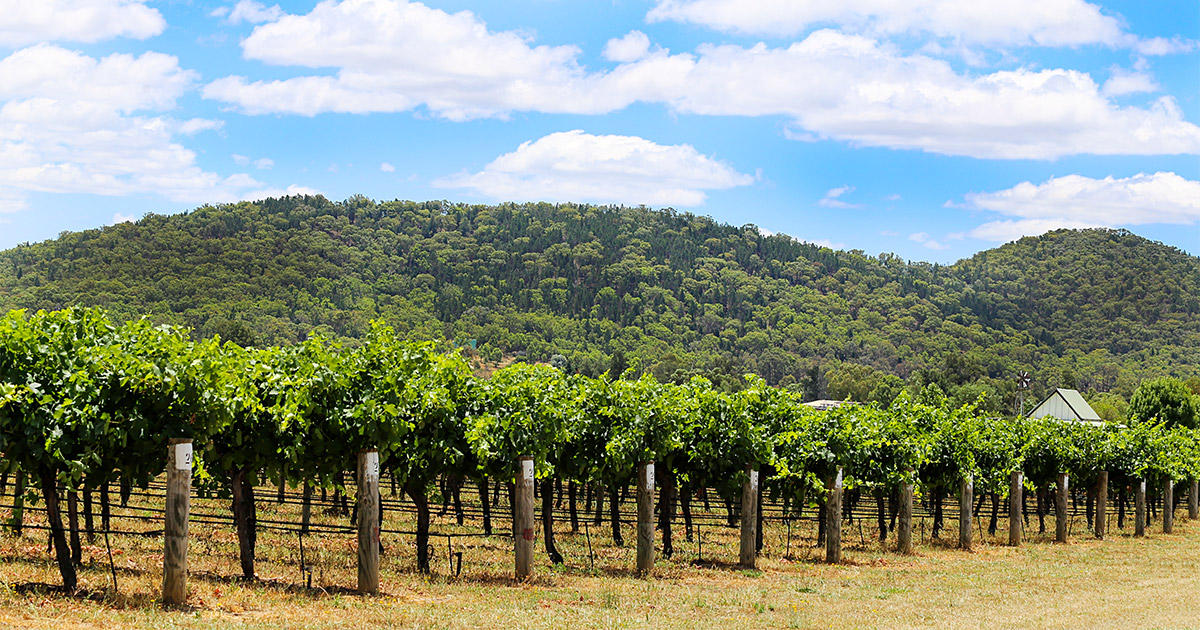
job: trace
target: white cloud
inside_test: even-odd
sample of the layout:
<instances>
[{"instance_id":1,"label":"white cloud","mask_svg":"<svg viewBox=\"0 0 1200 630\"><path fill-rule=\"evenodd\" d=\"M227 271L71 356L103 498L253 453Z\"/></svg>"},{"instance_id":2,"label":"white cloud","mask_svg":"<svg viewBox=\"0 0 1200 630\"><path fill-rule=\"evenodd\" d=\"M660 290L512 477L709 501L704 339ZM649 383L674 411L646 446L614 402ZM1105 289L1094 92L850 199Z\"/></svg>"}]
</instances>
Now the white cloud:
<instances>
[{"instance_id":1,"label":"white cloud","mask_svg":"<svg viewBox=\"0 0 1200 630\"><path fill-rule=\"evenodd\" d=\"M41 42L66 41L90 43L120 37L143 39L160 34L167 24L158 11L145 5L144 0L0 0L0 45L13 48Z\"/></svg>"},{"instance_id":2,"label":"white cloud","mask_svg":"<svg viewBox=\"0 0 1200 630\"><path fill-rule=\"evenodd\" d=\"M1052 178L1038 185L1026 182L1005 190L989 193L974 193L965 196L967 207L995 212L1028 220L1066 220L1077 223L1111 226L1159 223L1189 225L1200 221L1200 182L1186 179L1172 172L1159 172L1152 174L1138 174L1132 177L1095 179L1076 175Z\"/></svg>"},{"instance_id":3,"label":"white cloud","mask_svg":"<svg viewBox=\"0 0 1200 630\"><path fill-rule=\"evenodd\" d=\"M1178 37L1170 38L1155 37L1138 41L1134 48L1138 54L1146 56L1160 56L1187 53L1197 49L1200 45L1197 41Z\"/></svg>"},{"instance_id":4,"label":"white cloud","mask_svg":"<svg viewBox=\"0 0 1200 630\"><path fill-rule=\"evenodd\" d=\"M121 223L132 223L136 221L136 217L118 212L113 215L110 225L111 224L113 225Z\"/></svg>"},{"instance_id":5,"label":"white cloud","mask_svg":"<svg viewBox=\"0 0 1200 630\"><path fill-rule=\"evenodd\" d=\"M620 38L609 39L603 52L604 58L610 61L619 62L632 62L642 58L650 51L650 41L647 35L640 31L635 30Z\"/></svg>"},{"instance_id":6,"label":"white cloud","mask_svg":"<svg viewBox=\"0 0 1200 630\"><path fill-rule=\"evenodd\" d=\"M1102 94L1107 97L1116 97L1130 94L1155 92L1160 89L1153 77L1148 73L1140 71L1128 71L1118 67L1113 67L1109 78L1103 85Z\"/></svg>"},{"instance_id":7,"label":"white cloud","mask_svg":"<svg viewBox=\"0 0 1200 630\"><path fill-rule=\"evenodd\" d=\"M286 14L277 4L270 7L253 0L241 0L232 7L220 7L210 12L211 16L224 18L227 23L235 25L245 22L256 24L277 20Z\"/></svg>"},{"instance_id":8,"label":"white cloud","mask_svg":"<svg viewBox=\"0 0 1200 630\"><path fill-rule=\"evenodd\" d=\"M642 61L618 67L606 82L621 87L615 91L641 95L641 99L668 103L675 111L692 114L757 116L778 115L793 117L797 126L819 136L863 145L1000 159L1050 159L1073 154L1163 154L1200 153L1200 127L1186 121L1173 99L1162 96L1150 108L1120 107L1105 98L1089 75L1074 70L1014 70L974 76L958 74L944 61L920 55L904 56L870 39L821 30L786 48L719 46L700 46L697 56L654 53Z\"/></svg>"},{"instance_id":9,"label":"white cloud","mask_svg":"<svg viewBox=\"0 0 1200 630\"><path fill-rule=\"evenodd\" d=\"M898 201L902 198L901 194L897 193L893 193L891 194L885 195L882 199L886 201Z\"/></svg>"},{"instance_id":10,"label":"white cloud","mask_svg":"<svg viewBox=\"0 0 1200 630\"><path fill-rule=\"evenodd\" d=\"M1001 220L988 222L967 232L968 236L978 239L995 242L1006 242L1016 240L1025 236L1037 236L1052 230L1065 228L1074 229L1081 229L1095 227L1105 227L1099 223L1066 219L1024 219L1022 220Z\"/></svg>"},{"instance_id":11,"label":"white cloud","mask_svg":"<svg viewBox=\"0 0 1200 630\"><path fill-rule=\"evenodd\" d=\"M1122 45L1130 41L1119 20L1101 12L1100 7L1082 0L1010 0L1006 2L974 2L959 0L840 0L836 2L807 2L792 0L659 0L646 16L649 22L674 21L698 24L728 32L774 36L795 36L815 26L836 25L846 30L887 35L900 34L923 34L971 43L1016 46L1076 46L1086 44Z\"/></svg>"},{"instance_id":12,"label":"white cloud","mask_svg":"<svg viewBox=\"0 0 1200 630\"><path fill-rule=\"evenodd\" d=\"M820 206L831 208L840 208L845 209L862 207L861 204L853 204L839 199L844 195L855 190L853 186L843 186L828 190L823 198L816 203Z\"/></svg>"},{"instance_id":13,"label":"white cloud","mask_svg":"<svg viewBox=\"0 0 1200 630\"><path fill-rule=\"evenodd\" d=\"M22 191L7 189L0 185L0 215L14 213L22 211L28 208L28 203L25 195Z\"/></svg>"},{"instance_id":14,"label":"white cloud","mask_svg":"<svg viewBox=\"0 0 1200 630\"><path fill-rule=\"evenodd\" d=\"M184 135L192 135L204 131L209 131L221 129L224 125L224 121L198 118L193 118L181 123L178 128L178 132Z\"/></svg>"},{"instance_id":15,"label":"white cloud","mask_svg":"<svg viewBox=\"0 0 1200 630\"><path fill-rule=\"evenodd\" d=\"M703 204L706 198L705 190L724 189L752 184L754 179L713 158L701 154L689 145L660 145L636 136L594 135L575 130L550 134L535 141L522 143L514 152L499 156L478 173L465 173L434 180L434 187L470 189L485 197L498 200L588 201L606 203L691 206Z\"/></svg>"},{"instance_id":16,"label":"white cloud","mask_svg":"<svg viewBox=\"0 0 1200 630\"><path fill-rule=\"evenodd\" d=\"M236 201L255 201L273 197L293 196L306 195L313 196L322 194L319 190L308 187L296 185L290 185L285 188L265 187L254 189L248 189L238 192ZM259 186L263 186L261 183L253 182ZM249 183L254 180L248 180Z\"/></svg>"},{"instance_id":17,"label":"white cloud","mask_svg":"<svg viewBox=\"0 0 1200 630\"><path fill-rule=\"evenodd\" d=\"M107 195L156 194L180 202L219 202L236 200L243 191L265 186L245 175L221 176L198 167L195 153L176 141L176 136L218 126L212 121L192 120L181 122L161 114L176 107L176 100L195 84L196 73L180 68L176 57L150 52L139 55L116 54L98 59L51 45L40 45L20 50L0 60L0 199L16 200L18 208L27 192L84 193Z\"/></svg>"},{"instance_id":18,"label":"white cloud","mask_svg":"<svg viewBox=\"0 0 1200 630\"><path fill-rule=\"evenodd\" d=\"M268 170L274 167L274 162L272 159L264 157L254 161L254 165L256 169L263 170Z\"/></svg>"},{"instance_id":19,"label":"white cloud","mask_svg":"<svg viewBox=\"0 0 1200 630\"><path fill-rule=\"evenodd\" d=\"M392 173L396 170L394 166L386 162L380 163L380 171L387 173Z\"/></svg>"},{"instance_id":20,"label":"white cloud","mask_svg":"<svg viewBox=\"0 0 1200 630\"><path fill-rule=\"evenodd\" d=\"M843 250L847 247L845 243L831 241L830 239L797 239L801 242L821 247L825 247L834 250Z\"/></svg>"},{"instance_id":21,"label":"white cloud","mask_svg":"<svg viewBox=\"0 0 1200 630\"><path fill-rule=\"evenodd\" d=\"M949 247L934 239L926 232L918 232L909 235L909 240L922 244L924 247L935 250L945 250Z\"/></svg>"},{"instance_id":22,"label":"white cloud","mask_svg":"<svg viewBox=\"0 0 1200 630\"><path fill-rule=\"evenodd\" d=\"M492 116L515 110L566 111L589 109L597 113L612 110L612 105L600 104L588 109L576 84L586 79L575 60L580 51L574 46L533 46L522 33L488 31L485 24L468 11L451 14L418 3L401 0L325 0L306 15L289 15L257 27L242 43L245 57L276 65L338 68L337 76L310 76L270 82L249 82L242 77L224 77L205 87L205 97L233 103L247 113L281 112L308 115L329 111L351 113L406 111L422 105L438 115L455 121Z\"/></svg>"},{"instance_id":23,"label":"white cloud","mask_svg":"<svg viewBox=\"0 0 1200 630\"><path fill-rule=\"evenodd\" d=\"M250 162L250 158L244 155L238 154L232 154L231 156L235 164L242 166L248 165Z\"/></svg>"},{"instance_id":24,"label":"white cloud","mask_svg":"<svg viewBox=\"0 0 1200 630\"><path fill-rule=\"evenodd\" d=\"M870 38L823 29L785 48L703 45L694 53L673 54L660 48L608 71L589 72L578 63L580 50L572 46L535 46L524 34L492 31L469 11L451 14L401 0L325 0L306 15L284 17L256 28L243 43L245 57L272 64L334 69L334 73L258 82L231 75L206 85L203 96L228 103L249 114L289 113L293 114L399 112L422 108L451 121L506 116L515 111L603 115L638 102L660 103L682 114L786 117L785 136L802 140L833 139L860 145L999 159L1052 159L1073 154L1134 155L1200 153L1200 127L1186 121L1174 100L1163 96L1147 108L1116 106L1088 74L1070 70L1014 70L975 75L956 72L948 62L923 55L905 55Z\"/></svg>"}]
</instances>

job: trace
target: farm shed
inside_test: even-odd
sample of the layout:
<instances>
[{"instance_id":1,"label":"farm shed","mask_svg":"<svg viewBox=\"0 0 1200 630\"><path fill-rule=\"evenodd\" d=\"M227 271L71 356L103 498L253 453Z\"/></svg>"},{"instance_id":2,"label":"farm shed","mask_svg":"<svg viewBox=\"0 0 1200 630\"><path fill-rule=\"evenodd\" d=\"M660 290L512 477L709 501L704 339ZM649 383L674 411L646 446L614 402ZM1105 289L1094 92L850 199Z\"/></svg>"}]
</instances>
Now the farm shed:
<instances>
[{"instance_id":1,"label":"farm shed","mask_svg":"<svg viewBox=\"0 0 1200 630\"><path fill-rule=\"evenodd\" d=\"M1093 424L1101 424L1104 422L1077 390L1058 388L1039 404L1034 409L1028 416L1032 418L1040 418L1049 416L1066 421L1085 422Z\"/></svg>"},{"instance_id":2,"label":"farm shed","mask_svg":"<svg viewBox=\"0 0 1200 630\"><path fill-rule=\"evenodd\" d=\"M839 407L845 405L856 405L861 404L856 402L842 401L837 400L821 399L803 403L803 405L809 407L822 411Z\"/></svg>"}]
</instances>

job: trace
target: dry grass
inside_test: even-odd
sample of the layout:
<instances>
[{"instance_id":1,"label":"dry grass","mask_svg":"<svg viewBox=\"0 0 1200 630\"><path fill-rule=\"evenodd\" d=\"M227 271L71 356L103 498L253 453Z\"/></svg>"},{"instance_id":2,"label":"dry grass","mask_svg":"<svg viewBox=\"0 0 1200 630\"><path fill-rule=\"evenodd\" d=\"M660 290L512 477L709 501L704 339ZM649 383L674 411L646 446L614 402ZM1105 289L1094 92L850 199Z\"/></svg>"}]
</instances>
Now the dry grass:
<instances>
[{"instance_id":1,"label":"dry grass","mask_svg":"<svg viewBox=\"0 0 1200 630\"><path fill-rule=\"evenodd\" d=\"M1076 534L1068 545L1057 545L1038 535L1016 550L988 537L972 554L922 540L914 557L903 557L881 549L854 526L846 529L851 544L844 565L831 566L818 562L809 531L795 532L791 560L783 558L785 530L779 525L768 528L766 552L756 572L742 571L728 563L736 558L736 530L711 524L704 528L704 564L695 566L696 545L678 538L675 558L661 561L653 579L633 577L634 549L612 547L606 528L591 528L596 567L588 569L586 537L561 530L558 536L569 566L555 570L540 556L535 579L525 584L512 581L510 543L503 537L456 539L456 550L465 553L462 576L448 576L445 539L435 539L432 576L415 573L415 553L409 537L386 538L381 597L361 597L350 592L356 578L352 536L310 536L305 539L306 559L316 566L313 591L302 588L296 535L265 531L260 537L259 582L245 583L230 577L238 573L236 540L230 528L193 524L190 551L189 610L164 610L156 603L161 577L161 538L113 537L119 591L113 595L103 540L85 547L81 583L87 595L71 598L35 585L60 582L41 532L0 536L0 627L41 628L81 627L110 628L326 628L337 627L470 628L507 626L529 628L685 628L727 626L762 628L1034 627L1039 628L1116 627L1193 627L1199 624L1191 595L1200 587L1200 523L1179 519L1174 534L1135 539L1120 532L1101 542ZM260 519L294 518L295 505L280 506L263 496ZM442 516L434 524L437 531L476 531ZM222 513L224 505L197 500L192 512ZM389 512L387 526L409 528ZM320 520L345 524L346 518L321 515Z\"/></svg>"}]
</instances>

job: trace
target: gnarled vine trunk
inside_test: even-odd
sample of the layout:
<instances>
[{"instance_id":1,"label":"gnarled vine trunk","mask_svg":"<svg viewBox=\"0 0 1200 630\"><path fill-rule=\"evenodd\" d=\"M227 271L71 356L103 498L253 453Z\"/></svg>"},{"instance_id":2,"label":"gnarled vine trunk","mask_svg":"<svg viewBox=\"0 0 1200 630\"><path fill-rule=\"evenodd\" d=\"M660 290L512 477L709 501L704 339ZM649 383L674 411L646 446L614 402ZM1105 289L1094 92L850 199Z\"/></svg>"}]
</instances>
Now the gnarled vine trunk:
<instances>
[{"instance_id":1,"label":"gnarled vine trunk","mask_svg":"<svg viewBox=\"0 0 1200 630\"><path fill-rule=\"evenodd\" d=\"M620 518L619 505L621 493L618 487L614 484L609 488L610 502L610 515L613 539L615 545L619 547L623 546L623 539L620 526Z\"/></svg>"},{"instance_id":2,"label":"gnarled vine trunk","mask_svg":"<svg viewBox=\"0 0 1200 630\"><path fill-rule=\"evenodd\" d=\"M239 545L239 558L243 578L249 580L255 579L255 558L257 514L254 493L254 473L248 465L237 470L231 478L232 508Z\"/></svg>"},{"instance_id":3,"label":"gnarled vine trunk","mask_svg":"<svg viewBox=\"0 0 1200 630\"><path fill-rule=\"evenodd\" d=\"M553 478L547 477L541 483L541 514L544 537L544 547L553 564L563 564L563 557L556 548L553 527L553 511L555 506L554 493L555 487Z\"/></svg>"},{"instance_id":4,"label":"gnarled vine trunk","mask_svg":"<svg viewBox=\"0 0 1200 630\"><path fill-rule=\"evenodd\" d=\"M675 513L676 487L674 473L668 466L664 466L661 474L662 484L659 506L659 526L662 532L662 552L664 557L669 558L673 556L673 537L672 526Z\"/></svg>"},{"instance_id":5,"label":"gnarled vine trunk","mask_svg":"<svg viewBox=\"0 0 1200 630\"><path fill-rule=\"evenodd\" d=\"M487 536L492 535L491 508L489 500L490 496L487 477L481 477L478 482L478 487L481 504L484 531Z\"/></svg>"},{"instance_id":6,"label":"gnarled vine trunk","mask_svg":"<svg viewBox=\"0 0 1200 630\"><path fill-rule=\"evenodd\" d=\"M417 533L416 538L418 571L425 573L430 572L429 547L429 533L430 511L424 485L409 481L404 484L404 490L413 501L417 511Z\"/></svg>"},{"instance_id":7,"label":"gnarled vine trunk","mask_svg":"<svg viewBox=\"0 0 1200 630\"><path fill-rule=\"evenodd\" d=\"M59 502L56 473L52 470L44 469L40 471L40 479L47 518L51 531L51 537L64 589L70 593L77 589L77 575L68 545L62 519Z\"/></svg>"}]
</instances>

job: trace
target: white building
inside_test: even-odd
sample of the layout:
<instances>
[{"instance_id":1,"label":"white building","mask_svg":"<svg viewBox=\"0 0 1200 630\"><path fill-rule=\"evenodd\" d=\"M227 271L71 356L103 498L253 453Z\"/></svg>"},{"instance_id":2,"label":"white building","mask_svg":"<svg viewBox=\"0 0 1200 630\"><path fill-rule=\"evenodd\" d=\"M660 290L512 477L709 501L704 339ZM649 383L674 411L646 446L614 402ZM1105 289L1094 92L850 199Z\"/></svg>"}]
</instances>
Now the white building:
<instances>
[{"instance_id":1,"label":"white building","mask_svg":"<svg viewBox=\"0 0 1200 630\"><path fill-rule=\"evenodd\" d=\"M1040 418L1049 416L1066 421L1085 422L1098 425L1103 424L1103 421L1077 390L1058 388L1039 404L1035 408L1028 416L1032 418Z\"/></svg>"}]
</instances>

